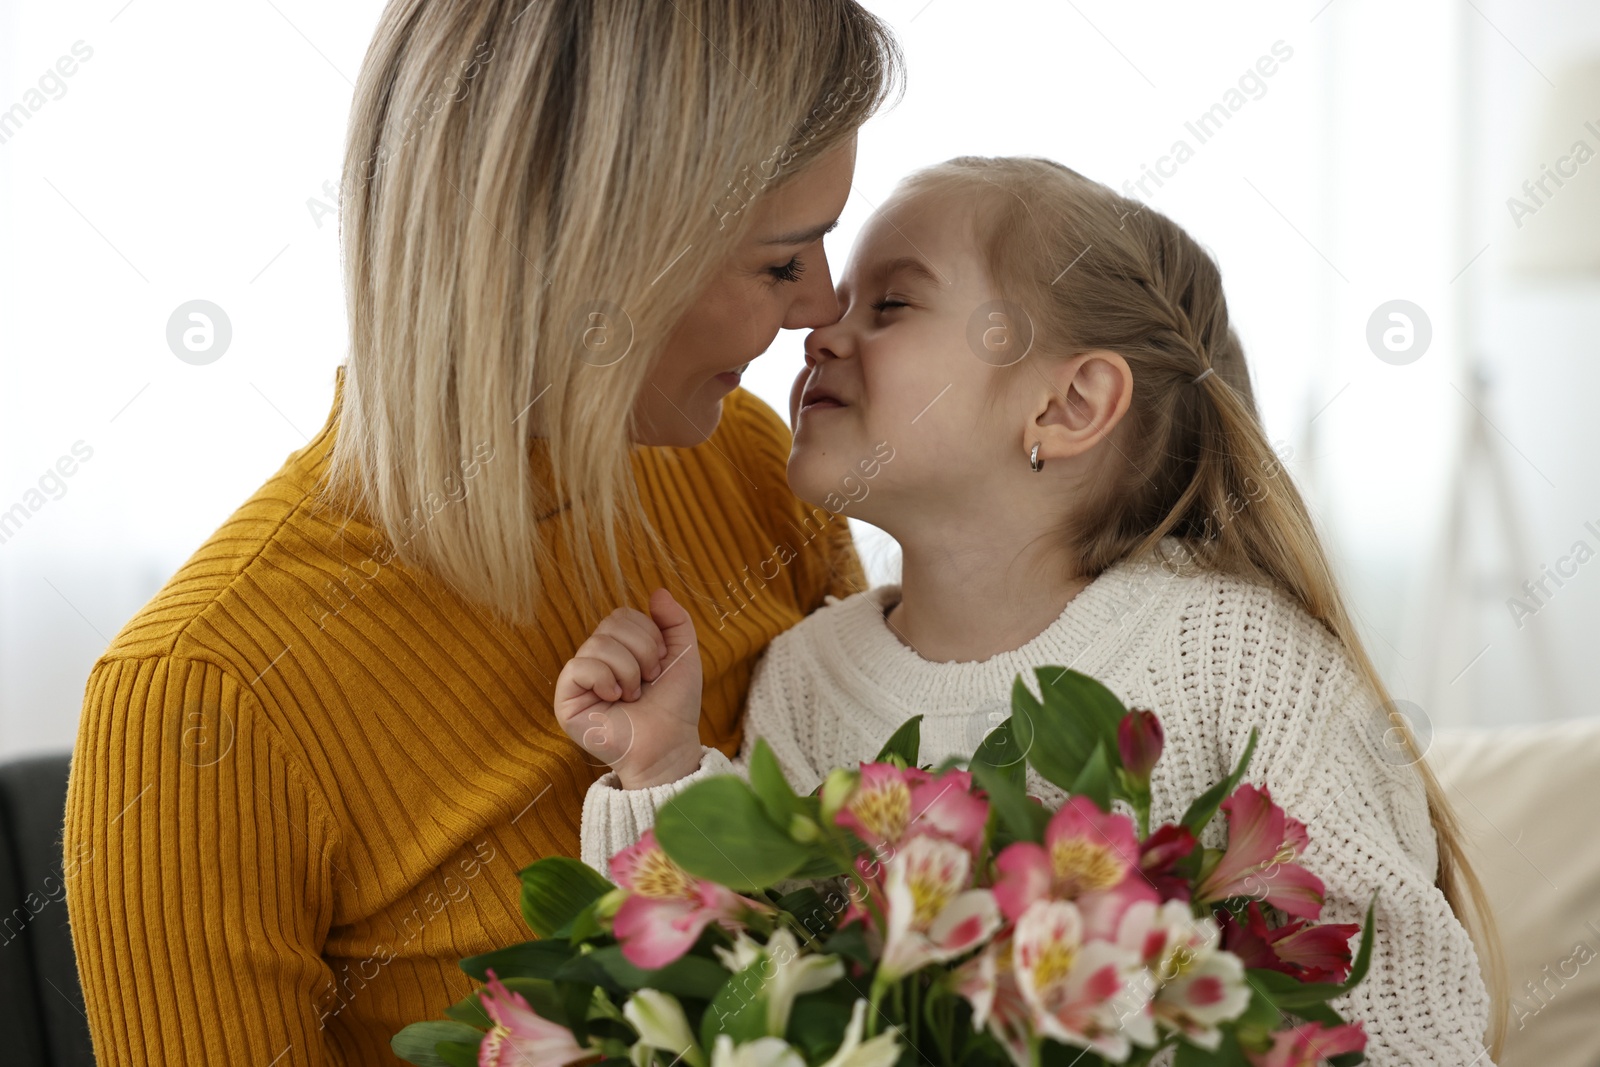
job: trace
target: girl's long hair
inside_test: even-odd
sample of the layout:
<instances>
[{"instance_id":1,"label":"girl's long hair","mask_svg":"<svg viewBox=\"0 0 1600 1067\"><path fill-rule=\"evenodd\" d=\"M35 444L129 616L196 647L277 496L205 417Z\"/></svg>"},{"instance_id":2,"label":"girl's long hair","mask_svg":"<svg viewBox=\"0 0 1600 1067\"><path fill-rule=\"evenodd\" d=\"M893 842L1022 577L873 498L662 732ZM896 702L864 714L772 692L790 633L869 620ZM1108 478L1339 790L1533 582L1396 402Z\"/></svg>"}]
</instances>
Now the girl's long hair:
<instances>
[{"instance_id":1,"label":"girl's long hair","mask_svg":"<svg viewBox=\"0 0 1600 1067\"><path fill-rule=\"evenodd\" d=\"M403 563L426 570L512 624L533 622L541 601L540 570L569 555L577 607L616 603L623 543L644 519L633 467L632 408L664 343L705 282L747 231L749 205L846 140L899 86L903 64L891 31L852 0L671 0L389 0L363 62L350 117L341 190L340 230L350 334L338 426L318 503L371 523ZM590 342L603 334L614 341L602 358Z\"/></svg>"},{"instance_id":2,"label":"girl's long hair","mask_svg":"<svg viewBox=\"0 0 1600 1067\"><path fill-rule=\"evenodd\" d=\"M1116 452L1062 532L1081 553L1081 571L1092 577L1123 558L1155 556L1162 538L1174 534L1198 564L1283 588L1342 642L1359 674L1385 709L1394 707L1345 606L1308 508L1269 442L1258 414L1243 348L1229 320L1219 269L1210 254L1169 218L1053 161L1034 158L961 157L916 172L900 184L904 192L941 191L964 197L973 205L991 281L1031 322L1010 325L1030 333L1033 348L1066 356L1099 348L1123 355L1136 382L1130 406L1110 437ZM1493 1004L1490 1046L1496 1059L1503 1041L1506 988L1498 935L1482 885L1464 853L1461 828L1447 798L1400 715L1392 715L1425 788L1439 859L1436 883L1463 924L1477 936Z\"/></svg>"}]
</instances>

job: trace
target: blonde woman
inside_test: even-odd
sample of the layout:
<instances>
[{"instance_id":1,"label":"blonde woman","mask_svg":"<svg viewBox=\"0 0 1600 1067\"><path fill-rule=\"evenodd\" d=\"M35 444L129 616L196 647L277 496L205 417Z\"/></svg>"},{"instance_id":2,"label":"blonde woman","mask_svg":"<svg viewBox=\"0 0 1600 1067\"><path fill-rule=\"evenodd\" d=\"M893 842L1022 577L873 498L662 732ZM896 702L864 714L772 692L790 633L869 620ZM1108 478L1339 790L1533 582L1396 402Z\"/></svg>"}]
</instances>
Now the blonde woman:
<instances>
[{"instance_id":1,"label":"blonde woman","mask_svg":"<svg viewBox=\"0 0 1600 1067\"><path fill-rule=\"evenodd\" d=\"M346 153L341 224L352 347L323 430L244 504L119 633L90 675L69 787L64 851L89 857L67 891L72 930L98 1063L393 1064L389 1038L409 1021L436 1016L473 986L455 961L526 938L514 873L539 857L578 854L582 797L604 767L567 738L550 708L561 666L616 603L648 605L651 589L666 587L697 621L705 696L700 738L733 755L752 662L772 638L823 604L866 585L843 517L798 501L784 480L791 435L775 412L738 386L739 373L784 328L824 327L839 316L822 240L848 198L858 126L894 92L901 63L891 35L852 0L672 0L393 0L382 14L356 89Z\"/></svg>"}]
</instances>

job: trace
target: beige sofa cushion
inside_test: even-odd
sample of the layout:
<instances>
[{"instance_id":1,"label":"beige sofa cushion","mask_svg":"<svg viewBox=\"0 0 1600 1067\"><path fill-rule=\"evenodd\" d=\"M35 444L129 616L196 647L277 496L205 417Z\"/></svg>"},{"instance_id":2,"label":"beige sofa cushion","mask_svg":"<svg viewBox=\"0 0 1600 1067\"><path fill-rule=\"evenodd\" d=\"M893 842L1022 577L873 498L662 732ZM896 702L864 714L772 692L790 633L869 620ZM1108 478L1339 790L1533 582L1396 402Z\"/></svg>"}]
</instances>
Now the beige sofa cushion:
<instances>
[{"instance_id":1,"label":"beige sofa cushion","mask_svg":"<svg viewBox=\"0 0 1600 1067\"><path fill-rule=\"evenodd\" d=\"M1520 728L1438 731L1427 754L1467 834L1469 854L1487 890L1498 923L1505 956L1510 1002L1501 1067L1593 1067L1600 1062L1600 781L1600 721L1596 719Z\"/></svg>"}]
</instances>

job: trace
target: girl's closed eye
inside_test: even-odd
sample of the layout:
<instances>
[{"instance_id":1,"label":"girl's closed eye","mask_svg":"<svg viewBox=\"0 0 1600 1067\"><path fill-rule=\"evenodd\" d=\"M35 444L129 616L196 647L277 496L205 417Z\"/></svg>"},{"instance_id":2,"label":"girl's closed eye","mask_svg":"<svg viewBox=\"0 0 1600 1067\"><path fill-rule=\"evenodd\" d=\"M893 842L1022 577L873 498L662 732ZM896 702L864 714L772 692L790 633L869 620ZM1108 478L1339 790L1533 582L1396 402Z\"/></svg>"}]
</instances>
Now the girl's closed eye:
<instances>
[{"instance_id":1,"label":"girl's closed eye","mask_svg":"<svg viewBox=\"0 0 1600 1067\"><path fill-rule=\"evenodd\" d=\"M880 313L894 308L909 307L910 303L893 296L884 296L886 297L872 303L871 306Z\"/></svg>"}]
</instances>

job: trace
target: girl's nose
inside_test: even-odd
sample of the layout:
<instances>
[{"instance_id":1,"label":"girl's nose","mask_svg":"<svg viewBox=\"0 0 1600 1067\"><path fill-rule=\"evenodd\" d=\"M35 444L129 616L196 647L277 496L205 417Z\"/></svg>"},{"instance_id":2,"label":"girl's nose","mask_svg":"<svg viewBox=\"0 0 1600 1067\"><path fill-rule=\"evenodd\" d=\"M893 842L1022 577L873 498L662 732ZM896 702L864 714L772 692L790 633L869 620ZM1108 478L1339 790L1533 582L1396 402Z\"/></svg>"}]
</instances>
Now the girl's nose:
<instances>
[{"instance_id":1,"label":"girl's nose","mask_svg":"<svg viewBox=\"0 0 1600 1067\"><path fill-rule=\"evenodd\" d=\"M812 330L806 337L803 345L806 365L808 368L826 360L848 357L848 342L843 329L843 322L839 321Z\"/></svg>"}]
</instances>

